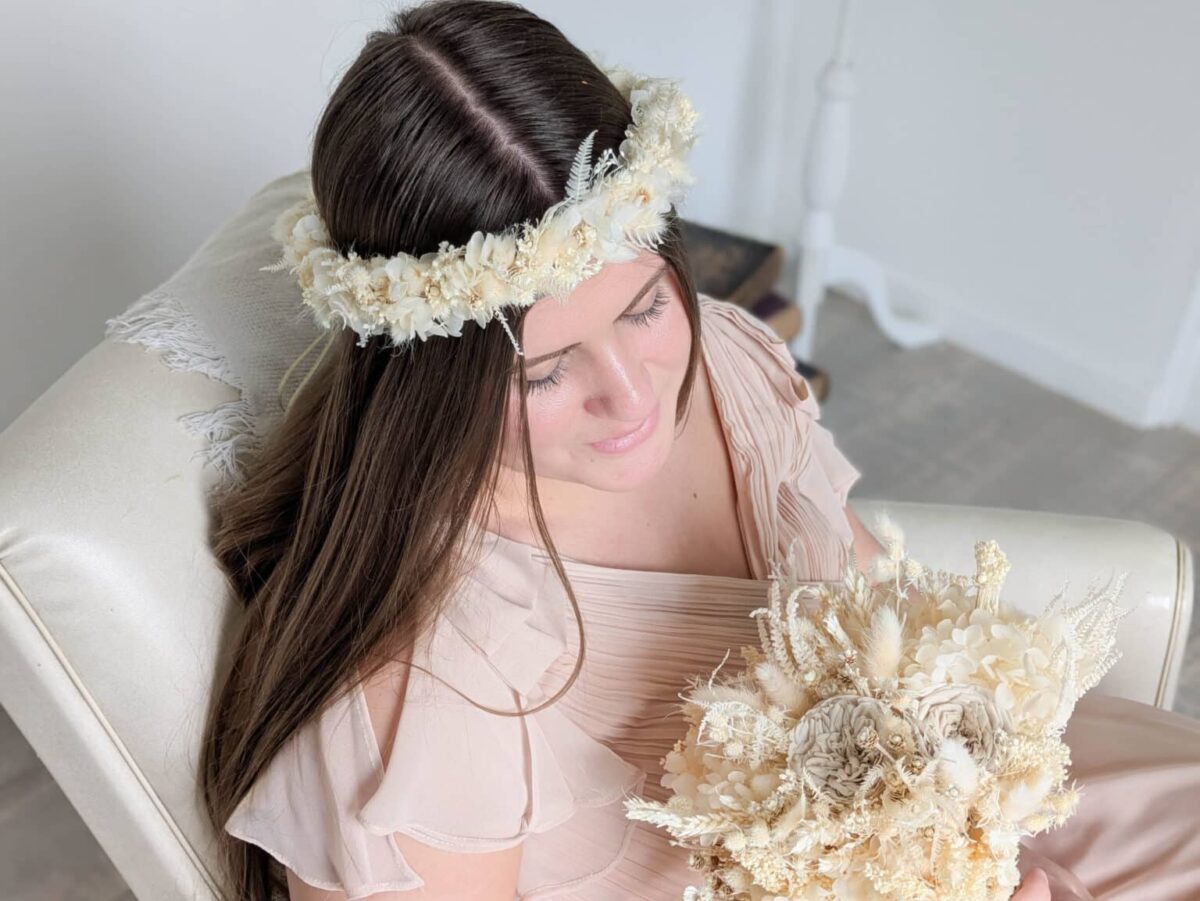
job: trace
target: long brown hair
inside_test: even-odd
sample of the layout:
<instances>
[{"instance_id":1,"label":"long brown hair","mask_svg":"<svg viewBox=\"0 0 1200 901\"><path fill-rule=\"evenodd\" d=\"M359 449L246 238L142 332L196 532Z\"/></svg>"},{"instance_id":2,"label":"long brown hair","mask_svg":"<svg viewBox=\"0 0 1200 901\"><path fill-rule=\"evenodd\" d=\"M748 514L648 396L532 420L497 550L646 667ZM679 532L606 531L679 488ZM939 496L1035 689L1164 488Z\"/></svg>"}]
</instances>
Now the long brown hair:
<instances>
[{"instance_id":1,"label":"long brown hair","mask_svg":"<svg viewBox=\"0 0 1200 901\"><path fill-rule=\"evenodd\" d=\"M224 833L224 822L289 737L331 702L390 662L403 661L438 616L473 559L467 525L483 521L496 484L509 390L520 390L520 437L527 487L538 531L573 607L579 632L579 654L572 676L546 703L517 713L483 707L496 715L524 715L556 701L573 685L583 661L585 644L579 607L538 503L526 412L526 372L518 365L519 389L511 378L516 356L504 329L465 324L461 337L417 340L397 348L378 336L360 348L352 331L341 334L248 467L244 481L218 500L214 514L213 549L245 611L208 711L201 761L202 799L216 834L226 899L265 901L286 888L281 869L265 851ZM393 13L386 28L372 33L328 100L315 133L310 171L319 208L337 249L362 255L429 252L445 241L461 246L477 230L494 231L539 216L562 197L579 142L595 128L594 153L618 148L632 115L627 101L590 59L555 27L517 4L495 0L434 0ZM656 250L667 262L682 292L692 332L692 347L677 404L676 424L684 417L698 361L700 319L697 299L673 209L668 236ZM522 336L526 308L505 311L516 334Z\"/></svg>"}]
</instances>

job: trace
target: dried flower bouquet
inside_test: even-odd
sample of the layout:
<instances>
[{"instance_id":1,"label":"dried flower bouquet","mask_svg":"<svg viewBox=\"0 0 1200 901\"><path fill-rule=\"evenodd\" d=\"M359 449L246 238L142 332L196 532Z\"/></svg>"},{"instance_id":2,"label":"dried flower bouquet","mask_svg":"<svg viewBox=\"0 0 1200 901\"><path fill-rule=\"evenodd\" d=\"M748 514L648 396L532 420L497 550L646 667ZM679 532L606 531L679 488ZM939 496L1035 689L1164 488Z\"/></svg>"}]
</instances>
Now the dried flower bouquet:
<instances>
[{"instance_id":1,"label":"dried flower bouquet","mask_svg":"<svg viewBox=\"0 0 1200 901\"><path fill-rule=\"evenodd\" d=\"M1003 901L1020 882L1018 839L1062 824L1076 809L1081 789L1066 783L1071 752L1061 737L1076 702L1121 656L1114 646L1118 621L1128 612L1114 606L1128 573L1103 588L1093 584L1079 605L1062 607L1065 584L1040 616L1029 616L999 600L1009 563L994 541L977 542L974 576L930 570L906 554L902 530L889 518L881 515L876 531L886 548L862 574L852 558L841 582L799 582L794 552L773 567L767 608L756 609L762 648L743 647L744 671L717 682L717 672L693 679L682 708L690 728L664 760L662 784L673 792L666 804L636 797L626 800L626 816L666 828L703 881L684 890L684 901L814 899Z\"/></svg>"}]
</instances>

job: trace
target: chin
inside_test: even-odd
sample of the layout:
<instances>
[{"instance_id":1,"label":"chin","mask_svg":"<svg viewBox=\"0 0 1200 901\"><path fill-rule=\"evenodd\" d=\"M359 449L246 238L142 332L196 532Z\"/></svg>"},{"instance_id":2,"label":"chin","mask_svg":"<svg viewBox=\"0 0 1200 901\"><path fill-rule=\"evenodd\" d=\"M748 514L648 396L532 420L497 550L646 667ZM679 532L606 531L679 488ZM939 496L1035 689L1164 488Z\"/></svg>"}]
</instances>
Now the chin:
<instances>
[{"instance_id":1,"label":"chin","mask_svg":"<svg viewBox=\"0 0 1200 901\"><path fill-rule=\"evenodd\" d=\"M647 441L623 454L615 455L597 453L580 474L579 480L598 490L621 492L633 490L646 486L660 474L670 456L672 441L669 433L664 437L661 433L650 437Z\"/></svg>"}]
</instances>

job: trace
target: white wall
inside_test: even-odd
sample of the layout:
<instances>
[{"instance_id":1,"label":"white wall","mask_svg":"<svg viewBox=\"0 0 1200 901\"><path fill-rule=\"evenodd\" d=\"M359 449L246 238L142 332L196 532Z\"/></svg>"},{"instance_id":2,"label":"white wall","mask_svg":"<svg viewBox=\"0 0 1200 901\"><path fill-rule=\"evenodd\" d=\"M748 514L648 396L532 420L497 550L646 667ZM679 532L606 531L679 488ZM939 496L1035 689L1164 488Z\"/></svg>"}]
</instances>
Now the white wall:
<instances>
[{"instance_id":1,"label":"white wall","mask_svg":"<svg viewBox=\"0 0 1200 901\"><path fill-rule=\"evenodd\" d=\"M334 67L352 56L367 24L358 4L317 2L242 4L226 0L185 8L182 4L124 0L103 4L63 0L51 5L6 6L0 31L0 305L0 428L4 427L78 358L103 338L104 320L168 277L209 233L265 181L305 164L308 142Z\"/></svg>"},{"instance_id":2,"label":"white wall","mask_svg":"<svg viewBox=\"0 0 1200 901\"><path fill-rule=\"evenodd\" d=\"M1182 424L1190 430L1200 433L1200 373L1186 385L1187 395L1182 405L1183 409Z\"/></svg>"},{"instance_id":3,"label":"white wall","mask_svg":"<svg viewBox=\"0 0 1200 901\"><path fill-rule=\"evenodd\" d=\"M864 0L857 19L858 100L851 176L839 217L841 238L875 255L896 278L909 302L939 317L953 338L1125 419L1147 423L1185 413L1200 431L1200 361L1185 343L1190 321L1200 348L1200 315L1188 316L1189 304L1200 305L1200 126L1193 101L1200 78L1200 5L1183 0L975 0ZM305 164L313 127L327 93L371 29L401 3L298 2L169 4L122 0L101 6L66 0L48 7L9 9L1 34L0 271L5 288L0 346L0 428L102 336L104 319L171 274L203 238L263 182ZM680 78L701 113L701 134L693 158L699 181L683 208L684 216L784 241L796 223L799 169L817 72L829 51L835 8L832 0L742 2L540 0L525 4L553 21L576 43L636 69Z\"/></svg>"},{"instance_id":4,"label":"white wall","mask_svg":"<svg viewBox=\"0 0 1200 901\"><path fill-rule=\"evenodd\" d=\"M1194 382L1190 389L1192 393L1190 397L1184 413L1184 423L1185 427L1200 434L1200 381Z\"/></svg>"},{"instance_id":5,"label":"white wall","mask_svg":"<svg viewBox=\"0 0 1200 901\"><path fill-rule=\"evenodd\" d=\"M1139 425L1178 417L1187 384L1163 384L1174 353L1173 377L1184 378L1200 359L1200 321L1184 334L1188 305L1200 302L1200 119L1196 115L1200 68L1200 3L1177 0L1138 4L1127 0L1018 0L964 3L947 0L862 3L857 19L856 66L859 78L854 159L840 219L842 238L881 259L914 304L941 318L951 336L1052 386ZM815 55L821 39L804 42L804 57ZM1162 394L1175 399L1163 410Z\"/></svg>"},{"instance_id":6,"label":"white wall","mask_svg":"<svg viewBox=\"0 0 1200 901\"><path fill-rule=\"evenodd\" d=\"M1187 0L1137 4L1129 0L860 0L854 19L854 59L858 86L850 176L838 215L840 239L873 255L888 271L896 299L936 321L949 338L1046 385L1137 426L1180 422L1200 432L1200 119L1195 114L1200 78L1200 4ZM711 132L703 141L704 175L718 179L697 191L690 212L698 218L782 240L794 231L801 203L798 173L815 99L814 82L832 47L837 2L742 4L738 21L699 21L685 14L687 44L645 27L632 30L631 56L683 76L707 116ZM542 4L573 37L600 30L586 7ZM712 28L724 31L725 46L713 46ZM617 3L618 13L633 12L635 4Z\"/></svg>"}]
</instances>

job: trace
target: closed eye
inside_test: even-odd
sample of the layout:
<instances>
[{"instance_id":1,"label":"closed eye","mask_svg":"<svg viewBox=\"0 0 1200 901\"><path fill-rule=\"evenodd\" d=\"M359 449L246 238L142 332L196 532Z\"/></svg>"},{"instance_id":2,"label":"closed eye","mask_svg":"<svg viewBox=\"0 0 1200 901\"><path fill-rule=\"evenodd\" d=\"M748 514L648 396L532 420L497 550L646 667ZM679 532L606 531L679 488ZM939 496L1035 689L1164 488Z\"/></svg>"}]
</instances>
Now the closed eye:
<instances>
[{"instance_id":1,"label":"closed eye","mask_svg":"<svg viewBox=\"0 0 1200 901\"><path fill-rule=\"evenodd\" d=\"M651 306L646 310L636 314L629 314L623 317L639 325L647 326L651 320L659 318L668 302L668 300L664 297L661 288L656 291L654 300Z\"/></svg>"},{"instance_id":2,"label":"closed eye","mask_svg":"<svg viewBox=\"0 0 1200 901\"><path fill-rule=\"evenodd\" d=\"M656 290L652 305L644 311L634 314L625 314L619 318L643 327L649 327L653 321L661 317L669 301L660 288ZM526 382L530 393L547 390L561 383L567 368L564 364L567 355L562 355L553 371L543 378Z\"/></svg>"}]
</instances>

